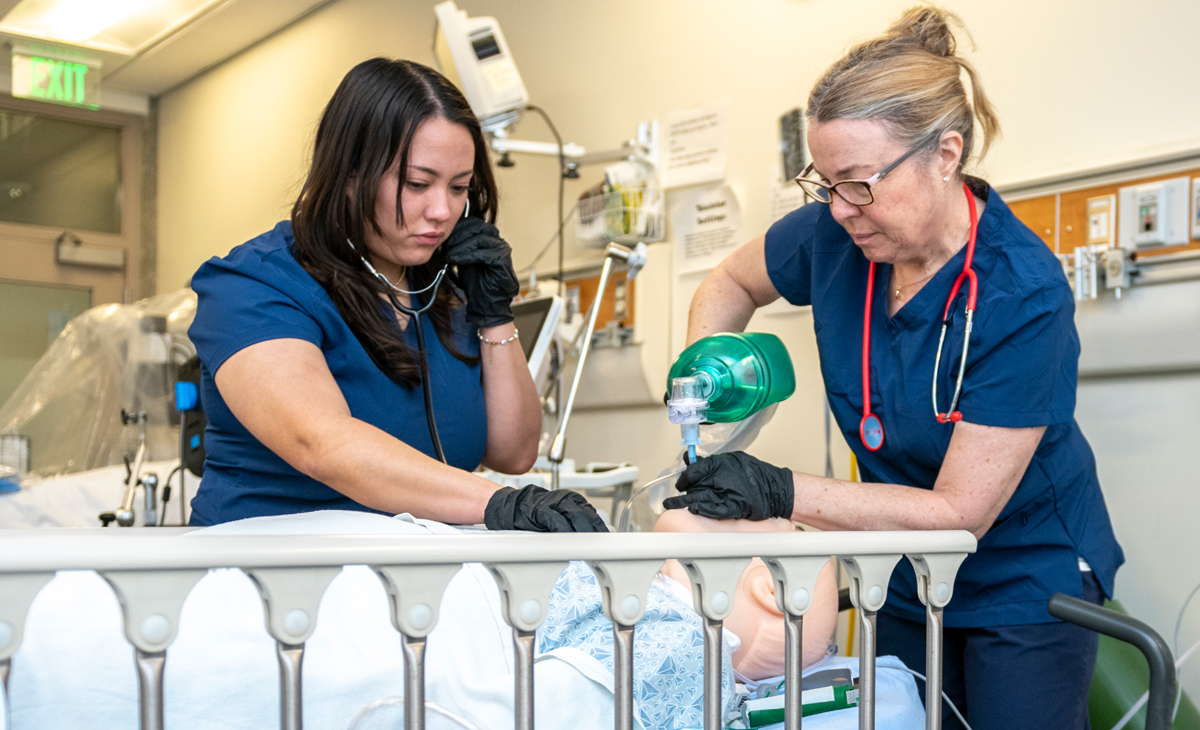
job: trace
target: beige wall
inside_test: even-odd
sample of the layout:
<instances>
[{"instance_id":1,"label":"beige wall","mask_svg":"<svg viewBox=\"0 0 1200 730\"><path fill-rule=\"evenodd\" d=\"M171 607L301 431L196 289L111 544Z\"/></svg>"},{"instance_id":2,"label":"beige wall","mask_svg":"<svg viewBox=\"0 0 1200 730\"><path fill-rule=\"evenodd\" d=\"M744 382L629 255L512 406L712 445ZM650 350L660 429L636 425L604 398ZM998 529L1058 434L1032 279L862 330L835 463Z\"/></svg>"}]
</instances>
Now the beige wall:
<instances>
[{"instance_id":1,"label":"beige wall","mask_svg":"<svg viewBox=\"0 0 1200 730\"><path fill-rule=\"evenodd\" d=\"M465 0L460 4L473 15L495 15L501 22L534 102L547 109L567 139L600 150L632 135L636 122L721 97L732 99L729 177L742 195L747 235L767 225L766 166L774 159L777 115L802 101L819 72L852 42L882 30L911 0L756 0L750 3L686 0L585 2ZM354 63L380 53L431 63L432 0L342 0L161 100L159 288L179 287L207 256L221 254L284 216L301 180L315 120L340 77ZM1200 99L1174 86L1196 62L1188 49L1193 28L1200 27L1200 4L1183 0L1149 3L956 0L946 4L964 17L979 49L971 54L999 111L1006 133L982 168L996 185L1200 146ZM502 222L522 265L554 230L553 162L523 159L517 168L500 172L506 206ZM539 119L530 117L518 132L524 137L549 139ZM595 179L587 176L568 187L575 195Z\"/></svg>"}]
</instances>

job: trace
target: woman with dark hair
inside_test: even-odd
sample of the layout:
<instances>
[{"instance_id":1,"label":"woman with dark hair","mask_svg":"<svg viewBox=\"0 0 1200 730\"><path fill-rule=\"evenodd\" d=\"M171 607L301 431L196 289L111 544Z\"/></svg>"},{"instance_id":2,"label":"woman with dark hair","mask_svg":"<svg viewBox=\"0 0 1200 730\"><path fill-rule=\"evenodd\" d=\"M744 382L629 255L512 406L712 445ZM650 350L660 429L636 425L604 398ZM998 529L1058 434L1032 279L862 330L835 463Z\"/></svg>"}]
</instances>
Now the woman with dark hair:
<instances>
[{"instance_id":1,"label":"woman with dark hair","mask_svg":"<svg viewBox=\"0 0 1200 730\"><path fill-rule=\"evenodd\" d=\"M200 267L192 282L199 299L190 334L202 362L201 398L208 420L204 477L193 503L192 524L207 525L249 517L331 509L402 513L453 523L486 523L491 529L603 531L603 521L578 493L502 488L470 472L481 464L505 473L523 473L535 462L542 412L513 324L511 301L519 291L508 247L495 230L497 192L480 126L464 97L445 77L420 64L376 58L357 65L342 81L320 119L310 171L288 221Z\"/></svg>"}]
</instances>

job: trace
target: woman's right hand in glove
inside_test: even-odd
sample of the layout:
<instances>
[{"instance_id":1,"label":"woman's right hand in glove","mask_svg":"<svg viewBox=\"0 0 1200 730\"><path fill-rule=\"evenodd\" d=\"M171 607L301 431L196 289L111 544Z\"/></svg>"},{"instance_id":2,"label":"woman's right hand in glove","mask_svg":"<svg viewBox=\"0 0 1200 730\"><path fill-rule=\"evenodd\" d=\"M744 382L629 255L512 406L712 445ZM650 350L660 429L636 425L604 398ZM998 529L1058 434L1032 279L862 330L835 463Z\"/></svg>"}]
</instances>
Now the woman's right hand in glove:
<instances>
[{"instance_id":1,"label":"woman's right hand in glove","mask_svg":"<svg viewBox=\"0 0 1200 730\"><path fill-rule=\"evenodd\" d=\"M502 488L493 494L485 508L484 521L489 530L524 530L540 532L608 532L608 528L593 507L579 493L564 489L552 491L533 485L528 485L519 490L509 487Z\"/></svg>"},{"instance_id":2,"label":"woman's right hand in glove","mask_svg":"<svg viewBox=\"0 0 1200 730\"><path fill-rule=\"evenodd\" d=\"M774 466L742 452L719 453L699 460L689 465L676 481L676 488L684 494L663 500L666 509L685 508L695 514L717 520L738 519L763 520L774 517L791 518L795 496L793 476L790 470Z\"/></svg>"}]
</instances>

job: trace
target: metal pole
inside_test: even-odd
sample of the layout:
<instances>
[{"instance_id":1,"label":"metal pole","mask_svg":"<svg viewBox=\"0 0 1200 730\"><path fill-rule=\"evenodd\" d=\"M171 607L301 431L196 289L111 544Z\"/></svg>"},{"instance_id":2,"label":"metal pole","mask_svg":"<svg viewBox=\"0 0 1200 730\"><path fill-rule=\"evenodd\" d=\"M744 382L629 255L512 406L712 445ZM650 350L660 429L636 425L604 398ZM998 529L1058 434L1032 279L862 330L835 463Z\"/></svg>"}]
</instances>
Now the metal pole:
<instances>
[{"instance_id":1,"label":"metal pole","mask_svg":"<svg viewBox=\"0 0 1200 730\"><path fill-rule=\"evenodd\" d=\"M583 371L589 351L599 309L613 265L615 255L620 255L621 250L628 254L628 250L621 247L613 248L614 244L610 244L602 269L596 296L591 304L589 310L578 362L565 408L560 411L561 417L548 454L551 465L551 490L557 490L560 485L560 467L565 455L565 434Z\"/></svg>"},{"instance_id":2,"label":"metal pole","mask_svg":"<svg viewBox=\"0 0 1200 730\"><path fill-rule=\"evenodd\" d=\"M634 730L633 711L633 651L635 627L621 625L613 622L614 642L614 688L615 692L614 703L615 730Z\"/></svg>"},{"instance_id":3,"label":"metal pole","mask_svg":"<svg viewBox=\"0 0 1200 730\"><path fill-rule=\"evenodd\" d=\"M166 655L165 651L150 653L135 649L135 662L139 679L139 717L141 730L164 730L164 706L162 681Z\"/></svg>"},{"instance_id":4,"label":"metal pole","mask_svg":"<svg viewBox=\"0 0 1200 730\"><path fill-rule=\"evenodd\" d=\"M877 612L860 609L860 642L859 659L860 663L859 712L859 730L874 730L875 708L875 694L876 620Z\"/></svg>"},{"instance_id":5,"label":"metal pole","mask_svg":"<svg viewBox=\"0 0 1200 730\"><path fill-rule=\"evenodd\" d=\"M927 604L926 689L926 730L942 730L942 709L941 694L943 678L943 609Z\"/></svg>"},{"instance_id":6,"label":"metal pole","mask_svg":"<svg viewBox=\"0 0 1200 730\"><path fill-rule=\"evenodd\" d=\"M277 641L276 645L280 674L280 730L302 730L302 689L301 674L304 649L304 644L292 645Z\"/></svg>"},{"instance_id":7,"label":"metal pole","mask_svg":"<svg viewBox=\"0 0 1200 730\"><path fill-rule=\"evenodd\" d=\"M789 614L785 624L785 730L800 730L802 721L802 637L803 615L793 615Z\"/></svg>"},{"instance_id":8,"label":"metal pole","mask_svg":"<svg viewBox=\"0 0 1200 730\"><path fill-rule=\"evenodd\" d=\"M723 724L721 695L722 685L722 641L723 621L705 618L704 630L704 730L722 730Z\"/></svg>"},{"instance_id":9,"label":"metal pole","mask_svg":"<svg viewBox=\"0 0 1200 730\"><path fill-rule=\"evenodd\" d=\"M514 628L514 655L515 683L514 706L515 730L534 730L534 692L533 663L536 635L536 631L524 631Z\"/></svg>"},{"instance_id":10,"label":"metal pole","mask_svg":"<svg viewBox=\"0 0 1200 730\"><path fill-rule=\"evenodd\" d=\"M426 637L414 638L403 634L402 643L405 665L405 730L424 730L425 723L424 700L424 656L426 648Z\"/></svg>"}]
</instances>

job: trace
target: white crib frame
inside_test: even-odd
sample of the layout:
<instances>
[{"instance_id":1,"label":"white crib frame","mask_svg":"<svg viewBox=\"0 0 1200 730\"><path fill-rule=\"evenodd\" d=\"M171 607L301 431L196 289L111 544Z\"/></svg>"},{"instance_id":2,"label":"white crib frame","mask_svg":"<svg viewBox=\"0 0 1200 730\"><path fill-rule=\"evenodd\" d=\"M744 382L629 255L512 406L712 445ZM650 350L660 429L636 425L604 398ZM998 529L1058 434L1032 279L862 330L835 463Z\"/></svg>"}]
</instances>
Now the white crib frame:
<instances>
[{"instance_id":1,"label":"white crib frame","mask_svg":"<svg viewBox=\"0 0 1200 730\"><path fill-rule=\"evenodd\" d=\"M178 529L146 531L94 530L0 530L0 676L7 696L11 658L20 646L26 613L35 596L58 570L94 570L110 584L121 605L126 639L134 646L139 682L140 730L164 730L163 670L167 649L176 636L181 608L190 590L210 568L240 568L255 582L263 600L267 630L276 641L281 689L280 728L301 730L301 661L325 589L344 565L369 565L388 591L392 623L401 635L405 659L405 730L424 728L424 654L426 638L435 626L443 590L465 562L483 562L500 588L504 618L514 631L515 675L514 700L516 730L533 730L533 665L536 628L544 621L550 590L569 560L586 561L601 584L604 614L614 623L615 730L633 730L633 636L652 578L666 558L680 559L692 583L695 607L705 625L704 730L721 729L721 629L731 610L737 580L751 558L761 556L773 574L777 605L786 618L786 686L800 686L802 617L810 607L819 572L831 555L840 559L850 577L850 595L860 619L859 730L874 729L876 614L886 601L889 577L902 556L909 557L918 578L918 591L927 613L927 730L941 729L942 608L952 599L955 576L966 555L976 550L976 539L966 531L741 533L737 534L526 534L504 533L418 536L200 536L180 540ZM800 692L786 692L786 729L801 728Z\"/></svg>"}]
</instances>

